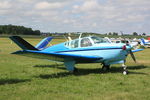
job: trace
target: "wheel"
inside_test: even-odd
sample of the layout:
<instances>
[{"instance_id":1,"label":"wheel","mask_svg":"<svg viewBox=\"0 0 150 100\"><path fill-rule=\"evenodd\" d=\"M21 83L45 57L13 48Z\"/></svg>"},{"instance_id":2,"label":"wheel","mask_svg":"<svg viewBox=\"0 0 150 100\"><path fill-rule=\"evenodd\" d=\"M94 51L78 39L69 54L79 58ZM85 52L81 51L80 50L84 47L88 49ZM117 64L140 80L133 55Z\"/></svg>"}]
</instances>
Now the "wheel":
<instances>
[{"instance_id":1,"label":"wheel","mask_svg":"<svg viewBox=\"0 0 150 100\"><path fill-rule=\"evenodd\" d=\"M78 71L78 70L75 66L73 72L73 73L77 73Z\"/></svg>"},{"instance_id":2,"label":"wheel","mask_svg":"<svg viewBox=\"0 0 150 100\"><path fill-rule=\"evenodd\" d=\"M107 71L107 69L104 65L102 68L102 71Z\"/></svg>"},{"instance_id":3,"label":"wheel","mask_svg":"<svg viewBox=\"0 0 150 100\"><path fill-rule=\"evenodd\" d=\"M78 69L74 67L74 70L70 71L68 71L72 74L74 74L78 72Z\"/></svg>"},{"instance_id":4,"label":"wheel","mask_svg":"<svg viewBox=\"0 0 150 100\"><path fill-rule=\"evenodd\" d=\"M110 65L103 65L102 68L103 71L108 71L110 69Z\"/></svg>"},{"instance_id":5,"label":"wheel","mask_svg":"<svg viewBox=\"0 0 150 100\"><path fill-rule=\"evenodd\" d=\"M123 71L123 75L127 75L128 73L128 71Z\"/></svg>"}]
</instances>

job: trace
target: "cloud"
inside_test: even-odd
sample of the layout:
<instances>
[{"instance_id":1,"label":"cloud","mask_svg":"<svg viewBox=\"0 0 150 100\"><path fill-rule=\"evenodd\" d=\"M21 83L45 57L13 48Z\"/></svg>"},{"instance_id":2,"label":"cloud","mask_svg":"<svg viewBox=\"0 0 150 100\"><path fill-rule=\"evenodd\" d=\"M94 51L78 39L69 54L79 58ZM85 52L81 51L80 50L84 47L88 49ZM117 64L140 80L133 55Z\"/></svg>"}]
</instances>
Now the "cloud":
<instances>
[{"instance_id":1,"label":"cloud","mask_svg":"<svg viewBox=\"0 0 150 100\"><path fill-rule=\"evenodd\" d=\"M84 2L82 6L81 5L81 10L85 11L89 11L98 9L100 5L98 3L96 0L92 0Z\"/></svg>"},{"instance_id":2,"label":"cloud","mask_svg":"<svg viewBox=\"0 0 150 100\"><path fill-rule=\"evenodd\" d=\"M64 6L64 4L59 2L54 2L50 3L45 1L41 2L40 2L35 5L35 8L38 9L55 9L60 8Z\"/></svg>"},{"instance_id":3,"label":"cloud","mask_svg":"<svg viewBox=\"0 0 150 100\"><path fill-rule=\"evenodd\" d=\"M0 9L8 9L12 7L11 3L7 1L0 1Z\"/></svg>"},{"instance_id":4,"label":"cloud","mask_svg":"<svg viewBox=\"0 0 150 100\"><path fill-rule=\"evenodd\" d=\"M59 31L63 32L70 31L83 31L98 32L103 33L111 31L120 31L120 30L124 31L128 33L135 31L140 32L149 32L150 22L149 24L150 18L150 1L148 0L112 0L78 0L42 0L44 1L38 0L1 0L0 3L0 24L11 24L24 25L28 27L32 27L32 28L41 30L42 31L51 31L49 32Z\"/></svg>"}]
</instances>

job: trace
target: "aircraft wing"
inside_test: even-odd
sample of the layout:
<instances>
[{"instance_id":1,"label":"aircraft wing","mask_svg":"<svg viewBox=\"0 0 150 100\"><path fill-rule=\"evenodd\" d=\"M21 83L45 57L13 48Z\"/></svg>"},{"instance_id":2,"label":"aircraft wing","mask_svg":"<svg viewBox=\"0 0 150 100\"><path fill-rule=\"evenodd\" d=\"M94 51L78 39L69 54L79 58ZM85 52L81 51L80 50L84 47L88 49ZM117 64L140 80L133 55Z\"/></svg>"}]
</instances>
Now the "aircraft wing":
<instances>
[{"instance_id":1,"label":"aircraft wing","mask_svg":"<svg viewBox=\"0 0 150 100\"><path fill-rule=\"evenodd\" d=\"M20 50L22 51L18 51L11 54L16 54L24 56L32 57L35 58L44 59L63 62L65 61L65 59L69 60L67 59L71 60L75 60L77 64L78 63L85 63L89 62L87 63L96 62L97 60L101 60L103 59L102 57L94 56L86 56L74 54L70 54L58 53L47 53L39 51L27 50Z\"/></svg>"}]
</instances>

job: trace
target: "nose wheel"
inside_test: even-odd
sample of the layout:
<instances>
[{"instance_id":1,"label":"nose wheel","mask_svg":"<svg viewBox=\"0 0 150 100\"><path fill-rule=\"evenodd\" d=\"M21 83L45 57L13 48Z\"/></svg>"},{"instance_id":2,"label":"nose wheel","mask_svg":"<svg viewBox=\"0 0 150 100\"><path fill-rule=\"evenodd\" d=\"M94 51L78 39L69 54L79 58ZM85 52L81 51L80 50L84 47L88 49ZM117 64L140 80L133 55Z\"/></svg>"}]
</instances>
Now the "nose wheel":
<instances>
[{"instance_id":1,"label":"nose wheel","mask_svg":"<svg viewBox=\"0 0 150 100\"><path fill-rule=\"evenodd\" d=\"M122 64L123 70L123 75L127 75L128 73L127 67L124 63Z\"/></svg>"},{"instance_id":2,"label":"nose wheel","mask_svg":"<svg viewBox=\"0 0 150 100\"><path fill-rule=\"evenodd\" d=\"M123 75L127 75L128 73L128 71L123 71Z\"/></svg>"}]
</instances>

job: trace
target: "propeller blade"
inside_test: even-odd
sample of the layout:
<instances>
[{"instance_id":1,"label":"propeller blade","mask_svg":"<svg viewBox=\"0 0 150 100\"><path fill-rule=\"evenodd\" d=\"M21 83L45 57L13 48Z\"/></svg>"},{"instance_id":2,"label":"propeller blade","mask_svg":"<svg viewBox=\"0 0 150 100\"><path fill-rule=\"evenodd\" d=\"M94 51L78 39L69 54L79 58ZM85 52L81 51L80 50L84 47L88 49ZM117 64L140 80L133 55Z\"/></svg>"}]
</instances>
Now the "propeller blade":
<instances>
[{"instance_id":1,"label":"propeller blade","mask_svg":"<svg viewBox=\"0 0 150 100\"><path fill-rule=\"evenodd\" d=\"M135 63L136 63L136 59L132 51L131 50L129 51L131 56Z\"/></svg>"}]
</instances>

